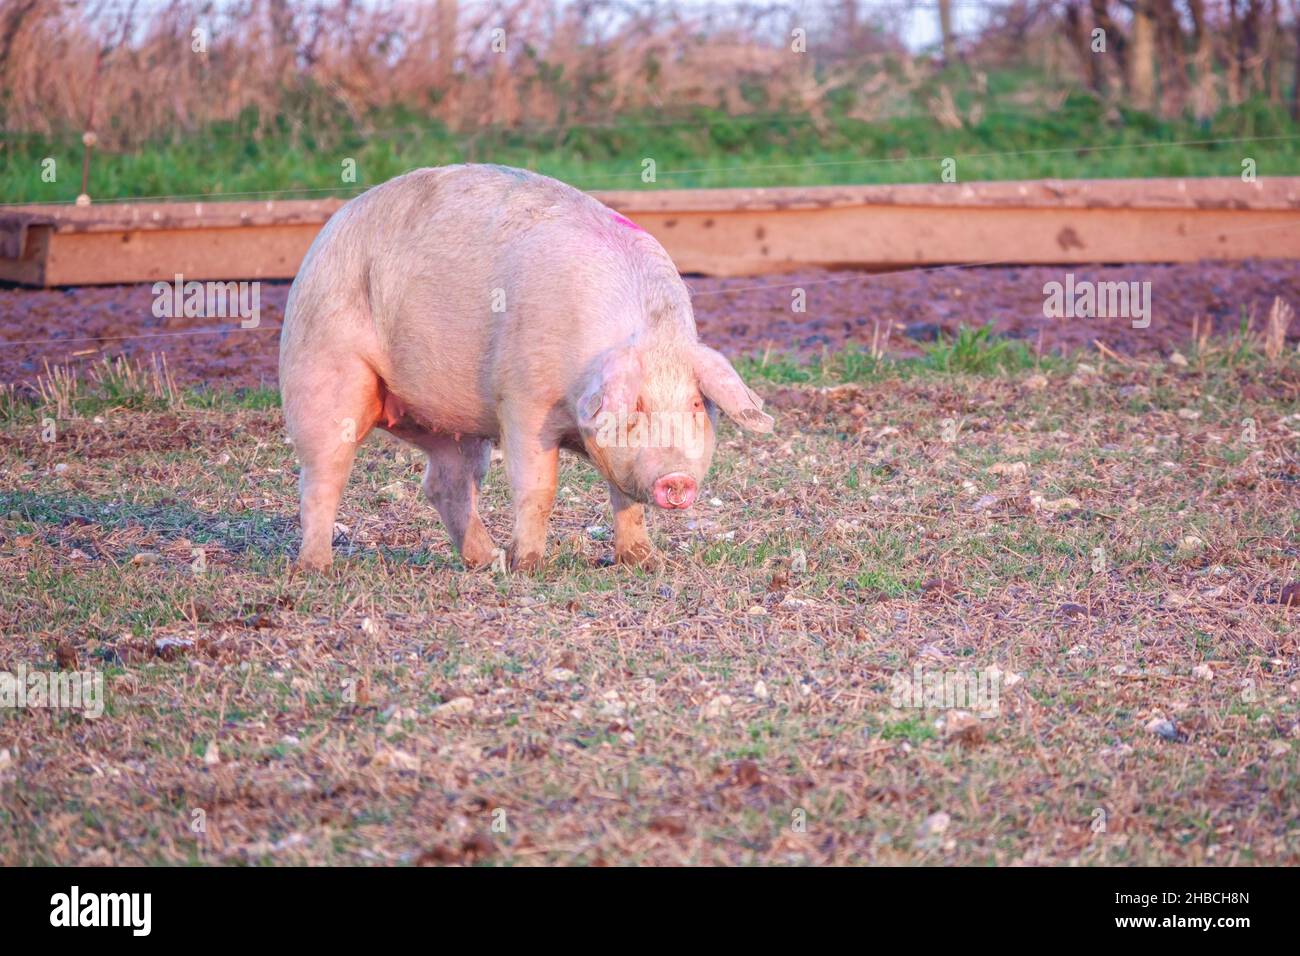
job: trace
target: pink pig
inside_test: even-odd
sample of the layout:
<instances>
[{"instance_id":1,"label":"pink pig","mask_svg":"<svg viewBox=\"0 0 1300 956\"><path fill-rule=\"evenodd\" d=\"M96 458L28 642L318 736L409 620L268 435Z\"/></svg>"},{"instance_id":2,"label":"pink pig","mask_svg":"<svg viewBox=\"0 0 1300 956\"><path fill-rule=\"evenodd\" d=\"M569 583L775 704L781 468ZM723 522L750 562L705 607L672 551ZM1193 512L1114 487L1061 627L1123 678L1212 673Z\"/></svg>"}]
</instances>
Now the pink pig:
<instances>
[{"instance_id":1,"label":"pink pig","mask_svg":"<svg viewBox=\"0 0 1300 956\"><path fill-rule=\"evenodd\" d=\"M645 530L643 504L676 510L691 506L712 458L717 407L746 429L770 432L774 423L722 354L699 343L688 291L659 242L588 195L555 180L525 171L485 164L420 169L370 190L339 209L313 243L291 288L282 332L279 373L287 428L301 461L302 567L328 566L336 512L359 443L376 425L422 449L429 457L422 490L440 514L466 566L491 564L496 549L476 510L493 442L501 442L515 518L508 556L512 570L535 570L543 561L561 447L587 457L608 483L614 516L614 552L619 563L647 565L657 560Z\"/></svg>"}]
</instances>

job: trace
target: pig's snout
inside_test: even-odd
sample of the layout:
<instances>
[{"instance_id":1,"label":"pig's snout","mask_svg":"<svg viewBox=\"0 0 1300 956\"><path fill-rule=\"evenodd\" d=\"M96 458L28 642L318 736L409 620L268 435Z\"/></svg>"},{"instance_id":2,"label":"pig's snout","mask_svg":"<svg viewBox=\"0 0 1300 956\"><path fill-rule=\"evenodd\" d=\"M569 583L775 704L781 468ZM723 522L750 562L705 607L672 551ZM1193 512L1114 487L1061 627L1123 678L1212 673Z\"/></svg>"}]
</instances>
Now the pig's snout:
<instances>
[{"instance_id":1,"label":"pig's snout","mask_svg":"<svg viewBox=\"0 0 1300 956\"><path fill-rule=\"evenodd\" d=\"M653 489L653 497L656 505L665 509L685 509L692 505L698 492L695 479L685 473L675 472L656 479Z\"/></svg>"}]
</instances>

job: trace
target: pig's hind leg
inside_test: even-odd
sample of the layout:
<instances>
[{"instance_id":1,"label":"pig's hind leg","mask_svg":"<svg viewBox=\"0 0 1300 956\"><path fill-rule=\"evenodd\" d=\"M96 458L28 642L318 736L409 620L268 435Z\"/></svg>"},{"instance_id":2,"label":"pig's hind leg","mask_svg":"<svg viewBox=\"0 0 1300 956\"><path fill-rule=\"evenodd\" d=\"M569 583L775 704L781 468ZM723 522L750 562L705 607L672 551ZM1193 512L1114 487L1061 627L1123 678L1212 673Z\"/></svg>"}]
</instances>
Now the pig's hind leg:
<instances>
[{"instance_id":1,"label":"pig's hind leg","mask_svg":"<svg viewBox=\"0 0 1300 956\"><path fill-rule=\"evenodd\" d=\"M285 370L282 385L286 426L301 463L300 484L300 509L303 539L297 562L300 568L318 570L328 567L332 559L332 539L337 509L359 445L379 418L382 404L379 394L378 377L360 361L352 368L313 369L301 366Z\"/></svg>"},{"instance_id":2,"label":"pig's hind leg","mask_svg":"<svg viewBox=\"0 0 1300 956\"><path fill-rule=\"evenodd\" d=\"M466 566L472 568L485 567L492 562L496 548L479 516L477 508L478 495L490 461L491 441L479 438L454 438L427 434L409 439L428 454L428 463L423 482L423 492L439 513L456 548Z\"/></svg>"}]
</instances>

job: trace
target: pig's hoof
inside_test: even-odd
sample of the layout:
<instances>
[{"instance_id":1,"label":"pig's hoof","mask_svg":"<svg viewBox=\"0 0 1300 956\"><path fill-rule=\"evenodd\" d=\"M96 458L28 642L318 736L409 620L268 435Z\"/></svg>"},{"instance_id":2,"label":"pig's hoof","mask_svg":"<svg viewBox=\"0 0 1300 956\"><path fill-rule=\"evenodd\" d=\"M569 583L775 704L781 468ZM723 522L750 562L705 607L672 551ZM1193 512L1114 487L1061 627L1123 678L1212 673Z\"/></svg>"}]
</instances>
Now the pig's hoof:
<instances>
[{"instance_id":1,"label":"pig's hoof","mask_svg":"<svg viewBox=\"0 0 1300 956\"><path fill-rule=\"evenodd\" d=\"M468 570L481 570L491 566L494 559L494 552L489 552L486 554L479 554L467 552L462 552L460 556L463 563Z\"/></svg>"},{"instance_id":2,"label":"pig's hoof","mask_svg":"<svg viewBox=\"0 0 1300 956\"><path fill-rule=\"evenodd\" d=\"M512 547L509 553L509 567L512 572L533 573L542 568L542 555L536 552L528 552L520 556Z\"/></svg>"},{"instance_id":3,"label":"pig's hoof","mask_svg":"<svg viewBox=\"0 0 1300 956\"><path fill-rule=\"evenodd\" d=\"M467 568L474 570L488 568L494 564L500 552L484 528L476 521L474 526L466 533L463 539L463 546L458 549L462 561Z\"/></svg>"},{"instance_id":4,"label":"pig's hoof","mask_svg":"<svg viewBox=\"0 0 1300 956\"><path fill-rule=\"evenodd\" d=\"M300 554L295 563L296 569L303 572L320 572L327 571L331 565L332 555L326 555L324 556L316 555Z\"/></svg>"},{"instance_id":5,"label":"pig's hoof","mask_svg":"<svg viewBox=\"0 0 1300 956\"><path fill-rule=\"evenodd\" d=\"M615 557L615 563L622 566L635 567L648 571L657 570L661 565L660 556L651 545L642 543L634 545L622 550L616 550Z\"/></svg>"}]
</instances>

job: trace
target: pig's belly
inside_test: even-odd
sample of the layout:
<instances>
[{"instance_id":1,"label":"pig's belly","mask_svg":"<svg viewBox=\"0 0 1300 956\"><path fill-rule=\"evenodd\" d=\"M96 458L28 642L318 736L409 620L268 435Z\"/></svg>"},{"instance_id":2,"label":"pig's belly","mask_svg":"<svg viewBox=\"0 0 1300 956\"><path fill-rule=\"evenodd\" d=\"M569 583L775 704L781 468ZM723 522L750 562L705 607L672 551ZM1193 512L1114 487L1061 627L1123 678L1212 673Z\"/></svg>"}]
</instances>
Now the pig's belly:
<instances>
[{"instance_id":1,"label":"pig's belly","mask_svg":"<svg viewBox=\"0 0 1300 956\"><path fill-rule=\"evenodd\" d=\"M397 425L443 435L464 435L495 438L499 430L487 357L480 331L443 322L417 321L410 316L401 316L389 336L382 336L374 367L380 378L380 397L384 404L379 425L394 430Z\"/></svg>"},{"instance_id":2,"label":"pig's belly","mask_svg":"<svg viewBox=\"0 0 1300 956\"><path fill-rule=\"evenodd\" d=\"M448 376L435 373L423 374L403 374L399 371L387 378L380 378L380 398L382 409L379 425L397 434L423 433L498 438L499 429L495 409L490 402L484 400L479 386L472 377Z\"/></svg>"}]
</instances>

